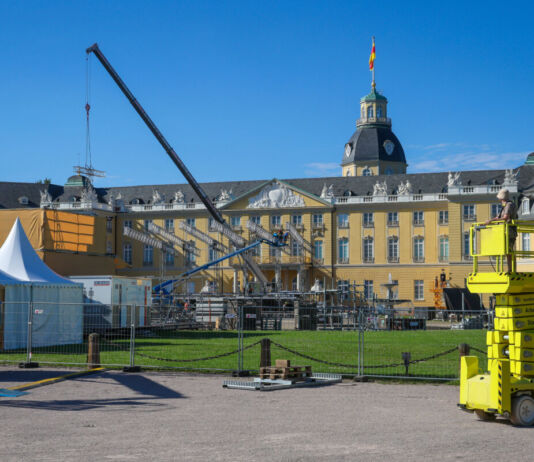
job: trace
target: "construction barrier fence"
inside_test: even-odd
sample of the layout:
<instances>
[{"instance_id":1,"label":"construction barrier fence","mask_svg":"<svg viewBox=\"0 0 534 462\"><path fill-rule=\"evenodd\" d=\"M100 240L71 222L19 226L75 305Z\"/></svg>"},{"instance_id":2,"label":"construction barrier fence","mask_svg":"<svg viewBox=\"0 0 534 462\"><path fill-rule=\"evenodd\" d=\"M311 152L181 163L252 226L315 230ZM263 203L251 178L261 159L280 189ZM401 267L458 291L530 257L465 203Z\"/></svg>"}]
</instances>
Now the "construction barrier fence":
<instances>
[{"instance_id":1,"label":"construction barrier fence","mask_svg":"<svg viewBox=\"0 0 534 462\"><path fill-rule=\"evenodd\" d=\"M290 360L292 365L312 366L313 372L336 373L351 376L386 377L417 379L453 380L459 378L459 354L468 346L470 353L479 356L481 368L486 368L486 330L492 327L493 319L489 311L386 310L369 307L352 307L338 306L316 307L246 305L230 302L224 306L169 307L124 305L35 303L5 303L0 306L0 363L17 363L25 367L38 364L84 366L88 364L114 367L219 371L242 375L258 373L260 365L274 364L276 359ZM71 313L68 324L61 321L66 309Z\"/></svg>"}]
</instances>

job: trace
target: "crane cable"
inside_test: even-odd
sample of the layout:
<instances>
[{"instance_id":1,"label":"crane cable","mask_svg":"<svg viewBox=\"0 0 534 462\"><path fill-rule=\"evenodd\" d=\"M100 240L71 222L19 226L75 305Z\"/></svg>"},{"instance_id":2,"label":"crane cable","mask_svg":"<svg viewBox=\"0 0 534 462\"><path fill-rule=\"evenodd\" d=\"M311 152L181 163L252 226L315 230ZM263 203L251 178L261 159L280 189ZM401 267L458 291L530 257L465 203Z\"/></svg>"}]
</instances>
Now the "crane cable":
<instances>
[{"instance_id":1,"label":"crane cable","mask_svg":"<svg viewBox=\"0 0 534 462\"><path fill-rule=\"evenodd\" d=\"M86 102L85 106L86 114L86 150L85 167L92 167L91 151L90 134L90 102L91 90L90 86L91 74L91 68L90 64L89 55L86 55Z\"/></svg>"}]
</instances>

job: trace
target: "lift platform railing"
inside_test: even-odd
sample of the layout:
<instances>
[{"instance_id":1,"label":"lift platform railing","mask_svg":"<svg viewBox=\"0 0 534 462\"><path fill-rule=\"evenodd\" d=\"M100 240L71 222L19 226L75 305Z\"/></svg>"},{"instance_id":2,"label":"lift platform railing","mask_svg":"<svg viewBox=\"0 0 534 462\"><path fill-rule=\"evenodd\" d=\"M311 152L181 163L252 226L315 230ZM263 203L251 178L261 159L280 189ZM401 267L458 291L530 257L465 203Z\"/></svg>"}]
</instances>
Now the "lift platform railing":
<instances>
[{"instance_id":1,"label":"lift platform railing","mask_svg":"<svg viewBox=\"0 0 534 462\"><path fill-rule=\"evenodd\" d=\"M490 259L495 258L496 265L493 272L499 273L506 272L506 255L512 255L512 272L516 272L516 257L525 258L530 257L534 257L534 251L527 249L516 250L519 245L523 242L522 235L534 233L534 221L524 221L514 220L510 222L506 222L503 220L489 224L481 223L475 223L470 227L469 253L473 258L473 274L479 273L479 259ZM513 233L518 234L514 245L511 249L510 244L510 237Z\"/></svg>"}]
</instances>

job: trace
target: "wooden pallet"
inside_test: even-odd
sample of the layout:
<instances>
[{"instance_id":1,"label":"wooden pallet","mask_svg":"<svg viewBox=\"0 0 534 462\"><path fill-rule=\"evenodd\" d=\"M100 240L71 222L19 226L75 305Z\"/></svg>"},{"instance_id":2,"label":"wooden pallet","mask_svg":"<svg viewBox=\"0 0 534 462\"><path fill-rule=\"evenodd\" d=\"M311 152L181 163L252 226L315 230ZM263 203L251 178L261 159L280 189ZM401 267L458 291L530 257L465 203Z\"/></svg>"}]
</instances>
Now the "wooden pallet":
<instances>
[{"instance_id":1,"label":"wooden pallet","mask_svg":"<svg viewBox=\"0 0 534 462\"><path fill-rule=\"evenodd\" d=\"M260 379L269 379L274 380L278 379L287 380L304 380L307 378L312 376L312 370L311 366L288 366L284 367L276 366L271 366L267 367L260 367Z\"/></svg>"}]
</instances>

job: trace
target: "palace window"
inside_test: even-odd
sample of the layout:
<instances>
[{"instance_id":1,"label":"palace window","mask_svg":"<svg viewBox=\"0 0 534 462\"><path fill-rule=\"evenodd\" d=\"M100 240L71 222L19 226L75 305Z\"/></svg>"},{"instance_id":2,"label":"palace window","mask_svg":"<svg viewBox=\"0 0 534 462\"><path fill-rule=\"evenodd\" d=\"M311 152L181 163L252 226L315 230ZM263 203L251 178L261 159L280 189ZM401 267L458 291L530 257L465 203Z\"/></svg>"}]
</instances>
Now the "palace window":
<instances>
[{"instance_id":1,"label":"palace window","mask_svg":"<svg viewBox=\"0 0 534 462\"><path fill-rule=\"evenodd\" d=\"M257 256L257 257L261 256L261 245L257 245L248 251L248 254L252 256Z\"/></svg>"},{"instance_id":2,"label":"palace window","mask_svg":"<svg viewBox=\"0 0 534 462\"><path fill-rule=\"evenodd\" d=\"M323 241L321 240L318 240L314 241L314 258L317 260L322 260L323 258Z\"/></svg>"},{"instance_id":3,"label":"palace window","mask_svg":"<svg viewBox=\"0 0 534 462\"><path fill-rule=\"evenodd\" d=\"M439 241L439 260L443 262L448 261L449 259L449 240L448 236L440 236Z\"/></svg>"},{"instance_id":4,"label":"palace window","mask_svg":"<svg viewBox=\"0 0 534 462\"><path fill-rule=\"evenodd\" d=\"M255 224L258 225L260 225L261 221L261 217L257 215L253 216L250 216L250 221Z\"/></svg>"},{"instance_id":5,"label":"palace window","mask_svg":"<svg viewBox=\"0 0 534 462\"><path fill-rule=\"evenodd\" d=\"M217 259L218 257L218 253L216 249L211 246L210 246L208 250L208 259L209 261L213 261Z\"/></svg>"},{"instance_id":6,"label":"palace window","mask_svg":"<svg viewBox=\"0 0 534 462\"><path fill-rule=\"evenodd\" d=\"M439 211L439 224L442 225L447 225L449 217L448 216L448 211Z\"/></svg>"},{"instance_id":7,"label":"palace window","mask_svg":"<svg viewBox=\"0 0 534 462\"><path fill-rule=\"evenodd\" d=\"M125 243L123 247L123 259L126 263L131 264L132 264L132 245L129 243Z\"/></svg>"},{"instance_id":8,"label":"palace window","mask_svg":"<svg viewBox=\"0 0 534 462\"><path fill-rule=\"evenodd\" d=\"M362 176L372 176L373 174L372 170L368 167L367 167L362 170Z\"/></svg>"},{"instance_id":9,"label":"palace window","mask_svg":"<svg viewBox=\"0 0 534 462\"><path fill-rule=\"evenodd\" d=\"M390 236L388 239L388 262L398 262L399 260L399 252L398 237L396 236Z\"/></svg>"},{"instance_id":10,"label":"palace window","mask_svg":"<svg viewBox=\"0 0 534 462\"><path fill-rule=\"evenodd\" d=\"M376 114L377 118L381 118L383 113L383 110L381 105L378 105L376 110Z\"/></svg>"},{"instance_id":11,"label":"palace window","mask_svg":"<svg viewBox=\"0 0 534 462\"><path fill-rule=\"evenodd\" d=\"M194 218L187 218L186 220L186 224L192 227L196 227L196 219Z\"/></svg>"},{"instance_id":12,"label":"palace window","mask_svg":"<svg viewBox=\"0 0 534 462\"><path fill-rule=\"evenodd\" d=\"M273 246L269 246L269 255L272 257L276 257L280 258L281 256L281 249Z\"/></svg>"},{"instance_id":13,"label":"palace window","mask_svg":"<svg viewBox=\"0 0 534 462\"><path fill-rule=\"evenodd\" d=\"M175 258L174 252L170 251L172 252L166 252L165 255L165 265L168 266L174 266Z\"/></svg>"},{"instance_id":14,"label":"palace window","mask_svg":"<svg viewBox=\"0 0 534 462\"><path fill-rule=\"evenodd\" d=\"M174 220L172 219L165 219L165 229L170 232L174 232Z\"/></svg>"},{"instance_id":15,"label":"palace window","mask_svg":"<svg viewBox=\"0 0 534 462\"><path fill-rule=\"evenodd\" d=\"M374 113L373 108L371 105L367 107L367 118L372 118L374 117Z\"/></svg>"},{"instance_id":16,"label":"palace window","mask_svg":"<svg viewBox=\"0 0 534 462\"><path fill-rule=\"evenodd\" d=\"M130 220L125 220L123 223L123 228L128 228L132 229L133 225L132 227L132 221Z\"/></svg>"},{"instance_id":17,"label":"palace window","mask_svg":"<svg viewBox=\"0 0 534 462\"><path fill-rule=\"evenodd\" d=\"M399 222L398 221L398 212L388 212L387 218L387 222L388 226L398 226Z\"/></svg>"},{"instance_id":18,"label":"palace window","mask_svg":"<svg viewBox=\"0 0 534 462\"><path fill-rule=\"evenodd\" d=\"M371 280L364 280L364 297L368 300L372 299L374 295L373 285L373 281Z\"/></svg>"},{"instance_id":19,"label":"palace window","mask_svg":"<svg viewBox=\"0 0 534 462\"><path fill-rule=\"evenodd\" d=\"M475 205L473 204L466 204L468 205L463 205L463 216L464 220L468 221L472 221L476 220Z\"/></svg>"},{"instance_id":20,"label":"palace window","mask_svg":"<svg viewBox=\"0 0 534 462\"><path fill-rule=\"evenodd\" d=\"M273 228L282 226L281 225L281 216L279 215L272 215L271 218L271 227Z\"/></svg>"},{"instance_id":21,"label":"palace window","mask_svg":"<svg viewBox=\"0 0 534 462\"><path fill-rule=\"evenodd\" d=\"M349 262L349 256L348 239L346 238L342 238L338 240L338 263L343 264L345 264Z\"/></svg>"},{"instance_id":22,"label":"palace window","mask_svg":"<svg viewBox=\"0 0 534 462\"><path fill-rule=\"evenodd\" d=\"M239 228L241 225L241 216L232 216L230 219L231 227L234 228Z\"/></svg>"},{"instance_id":23,"label":"palace window","mask_svg":"<svg viewBox=\"0 0 534 462\"><path fill-rule=\"evenodd\" d=\"M422 280L414 280L414 300L424 300L424 281Z\"/></svg>"},{"instance_id":24,"label":"palace window","mask_svg":"<svg viewBox=\"0 0 534 462\"><path fill-rule=\"evenodd\" d=\"M530 251L530 234L528 233L523 233L521 234L522 238L521 240L522 244L522 250L525 251Z\"/></svg>"},{"instance_id":25,"label":"palace window","mask_svg":"<svg viewBox=\"0 0 534 462\"><path fill-rule=\"evenodd\" d=\"M149 225L154 221L152 220L144 220L144 227L145 231L148 231L149 229Z\"/></svg>"},{"instance_id":26,"label":"palace window","mask_svg":"<svg viewBox=\"0 0 534 462\"><path fill-rule=\"evenodd\" d=\"M373 227L374 225L374 215L371 211L370 213L363 213L363 226L366 227Z\"/></svg>"},{"instance_id":27,"label":"palace window","mask_svg":"<svg viewBox=\"0 0 534 462\"><path fill-rule=\"evenodd\" d=\"M528 198L524 198L522 202L521 203L521 213L524 214L528 214L530 210L530 206L529 202L530 202Z\"/></svg>"},{"instance_id":28,"label":"palace window","mask_svg":"<svg viewBox=\"0 0 534 462\"><path fill-rule=\"evenodd\" d=\"M143 264L146 265L152 265L153 263L153 247L150 245L144 245L143 256Z\"/></svg>"},{"instance_id":29,"label":"palace window","mask_svg":"<svg viewBox=\"0 0 534 462\"><path fill-rule=\"evenodd\" d=\"M111 217L106 217L106 232L108 233L112 233L113 231L113 218Z\"/></svg>"},{"instance_id":30,"label":"palace window","mask_svg":"<svg viewBox=\"0 0 534 462\"><path fill-rule=\"evenodd\" d=\"M348 214L339 214L338 217L338 227L341 228L348 228L349 226L349 219Z\"/></svg>"},{"instance_id":31,"label":"palace window","mask_svg":"<svg viewBox=\"0 0 534 462\"><path fill-rule=\"evenodd\" d=\"M422 211L414 211L413 214L413 224L416 225L421 226L419 225L424 225L424 212Z\"/></svg>"},{"instance_id":32,"label":"palace window","mask_svg":"<svg viewBox=\"0 0 534 462\"><path fill-rule=\"evenodd\" d=\"M302 226L302 215L293 215L292 218L292 223L295 227L299 227Z\"/></svg>"},{"instance_id":33,"label":"palace window","mask_svg":"<svg viewBox=\"0 0 534 462\"><path fill-rule=\"evenodd\" d=\"M294 239L292 239L291 244L291 255L294 256L302 256L302 246Z\"/></svg>"},{"instance_id":34,"label":"palace window","mask_svg":"<svg viewBox=\"0 0 534 462\"><path fill-rule=\"evenodd\" d=\"M501 208L501 205L499 204L491 204L491 218L494 218L498 216L500 212Z\"/></svg>"},{"instance_id":35,"label":"palace window","mask_svg":"<svg viewBox=\"0 0 534 462\"><path fill-rule=\"evenodd\" d=\"M369 236L370 237L365 237L363 240L363 262L366 263L372 263L374 260L374 242L373 238Z\"/></svg>"},{"instance_id":36,"label":"palace window","mask_svg":"<svg viewBox=\"0 0 534 462\"><path fill-rule=\"evenodd\" d=\"M424 238L421 236L416 236L413 240L413 261L416 262L423 262L424 260Z\"/></svg>"},{"instance_id":37,"label":"palace window","mask_svg":"<svg viewBox=\"0 0 534 462\"><path fill-rule=\"evenodd\" d=\"M323 214L313 214L312 219L313 226L314 228L323 227Z\"/></svg>"},{"instance_id":38,"label":"palace window","mask_svg":"<svg viewBox=\"0 0 534 462\"><path fill-rule=\"evenodd\" d=\"M467 232L464 232L463 239L463 256L464 260L469 260L471 259L470 248L470 234L467 230Z\"/></svg>"},{"instance_id":39,"label":"palace window","mask_svg":"<svg viewBox=\"0 0 534 462\"><path fill-rule=\"evenodd\" d=\"M195 263L196 261L196 256L193 252L189 251L186 251L185 253L185 257L186 265L190 265ZM189 246L192 248L196 247L195 246L195 242L192 240L190 241L189 242Z\"/></svg>"}]
</instances>

